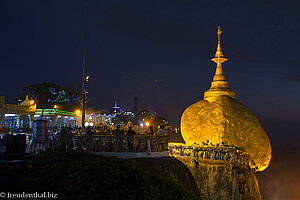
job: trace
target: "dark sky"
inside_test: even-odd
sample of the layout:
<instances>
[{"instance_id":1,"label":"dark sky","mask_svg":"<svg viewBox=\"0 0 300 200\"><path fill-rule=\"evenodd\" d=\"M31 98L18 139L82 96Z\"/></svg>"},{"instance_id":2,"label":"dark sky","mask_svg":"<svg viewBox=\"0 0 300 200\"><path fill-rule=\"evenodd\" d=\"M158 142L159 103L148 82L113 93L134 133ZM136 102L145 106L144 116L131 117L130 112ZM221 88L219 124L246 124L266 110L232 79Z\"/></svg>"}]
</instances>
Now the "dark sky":
<instances>
[{"instance_id":1,"label":"dark sky","mask_svg":"<svg viewBox=\"0 0 300 200\"><path fill-rule=\"evenodd\" d=\"M300 146L300 63L299 48L300 22L299 1L286 1L266 0L248 1L229 0L223 1L199 0L138 0L134 1L114 0L59 1L49 0L32 1L0 0L1 9L0 16L1 22L0 43L1 77L0 81L1 95L6 96L6 103L18 96L24 86L42 82L54 82L67 87L72 85L79 90L81 82L83 47L83 24L84 8L88 7L88 14L86 71L92 76L87 86L90 100L87 106L107 110L112 107L113 102L116 98L121 106L129 111L134 106L134 96L139 96L139 107L155 111L169 119L174 126L179 126L180 116L186 107L203 98L203 92L209 88L215 69L215 64L209 60L214 56L217 43L216 27L220 24L222 31L222 48L224 56L230 60L222 65L230 87L237 95L237 100L246 106L257 116L270 138L273 146Z\"/></svg>"}]
</instances>

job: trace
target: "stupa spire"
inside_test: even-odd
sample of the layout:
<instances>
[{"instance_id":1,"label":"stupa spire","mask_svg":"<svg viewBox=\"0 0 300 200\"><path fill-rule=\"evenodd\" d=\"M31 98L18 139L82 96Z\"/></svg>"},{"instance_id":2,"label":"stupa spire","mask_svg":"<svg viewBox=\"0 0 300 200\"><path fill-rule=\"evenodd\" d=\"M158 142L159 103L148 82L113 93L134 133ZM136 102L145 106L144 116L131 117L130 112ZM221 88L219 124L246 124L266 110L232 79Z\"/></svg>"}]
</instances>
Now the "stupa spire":
<instances>
[{"instance_id":1,"label":"stupa spire","mask_svg":"<svg viewBox=\"0 0 300 200\"><path fill-rule=\"evenodd\" d=\"M224 58L223 55L221 48L221 41L220 37L222 32L220 28L220 26L218 26L217 34L218 36L218 41L217 50L215 54L215 58L210 59L217 64L216 70L215 74L213 78L213 82L211 82L211 86L209 90L204 93L204 99L209 100L216 96L225 95L232 96L230 97L235 98L235 92L234 92L230 90L227 82L225 77L223 73L222 65L221 64L229 59Z\"/></svg>"},{"instance_id":2,"label":"stupa spire","mask_svg":"<svg viewBox=\"0 0 300 200\"><path fill-rule=\"evenodd\" d=\"M214 77L213 80L215 81L220 80L224 80L224 81L226 80L223 74L223 70L221 64L229 59L223 58L223 54L221 49L221 45L220 36L222 32L220 29L220 26L218 26L218 30L217 33L218 37L218 41L217 50L215 54L215 58L210 59L217 64L216 72Z\"/></svg>"},{"instance_id":3,"label":"stupa spire","mask_svg":"<svg viewBox=\"0 0 300 200\"><path fill-rule=\"evenodd\" d=\"M217 57L223 57L222 50L221 52L221 47L220 36L222 32L220 29L220 26L218 26L218 30L217 33L218 37L218 41L217 50L215 56L215 57L219 58Z\"/></svg>"}]
</instances>

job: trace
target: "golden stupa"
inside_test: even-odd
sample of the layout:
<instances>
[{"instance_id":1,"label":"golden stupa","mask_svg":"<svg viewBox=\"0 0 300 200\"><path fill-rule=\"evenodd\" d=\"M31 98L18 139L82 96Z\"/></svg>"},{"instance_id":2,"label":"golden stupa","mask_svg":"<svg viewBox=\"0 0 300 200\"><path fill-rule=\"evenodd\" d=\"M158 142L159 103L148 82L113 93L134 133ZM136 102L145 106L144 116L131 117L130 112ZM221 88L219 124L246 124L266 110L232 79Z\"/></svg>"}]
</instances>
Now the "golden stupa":
<instances>
[{"instance_id":1,"label":"golden stupa","mask_svg":"<svg viewBox=\"0 0 300 200\"><path fill-rule=\"evenodd\" d=\"M192 145L196 143L200 145L208 140L215 145L223 143L226 146L231 146L240 148L244 152L248 153L258 168L257 170L261 171L268 167L268 165L271 159L271 145L268 137L255 116L243 105L238 102L235 98L235 92L229 89L228 83L225 78L221 64L227 60L223 55L221 50L220 37L221 31L219 26L218 29L218 43L215 58L211 59L211 60L218 64L216 70L210 89L204 93L204 99L197 102L188 107L184 112L181 118L181 133L187 145Z\"/></svg>"}]
</instances>

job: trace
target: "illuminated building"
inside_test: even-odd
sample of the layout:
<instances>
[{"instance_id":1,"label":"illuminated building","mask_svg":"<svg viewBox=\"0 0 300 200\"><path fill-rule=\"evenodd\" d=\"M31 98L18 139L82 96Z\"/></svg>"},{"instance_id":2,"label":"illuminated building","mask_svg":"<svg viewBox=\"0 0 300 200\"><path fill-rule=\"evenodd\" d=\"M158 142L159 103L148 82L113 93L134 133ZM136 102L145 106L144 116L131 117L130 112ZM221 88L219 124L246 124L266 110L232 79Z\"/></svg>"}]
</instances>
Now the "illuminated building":
<instances>
[{"instance_id":1,"label":"illuminated building","mask_svg":"<svg viewBox=\"0 0 300 200\"><path fill-rule=\"evenodd\" d=\"M117 101L116 100L114 105L113 108L114 113L119 114L121 114L119 113L123 110L117 105Z\"/></svg>"},{"instance_id":2,"label":"illuminated building","mask_svg":"<svg viewBox=\"0 0 300 200\"><path fill-rule=\"evenodd\" d=\"M36 109L36 111L34 117L37 120L42 119L48 121L48 127L51 128L62 126L62 125L67 126L73 126L78 125L77 119L75 113L61 110L55 109Z\"/></svg>"},{"instance_id":3,"label":"illuminated building","mask_svg":"<svg viewBox=\"0 0 300 200\"><path fill-rule=\"evenodd\" d=\"M0 124L7 128L16 128L14 127L21 128L31 128L32 126L33 119L36 108L36 105L34 101L30 99L29 100L27 95L26 99L20 103L20 105L9 104L5 104L4 96L0 96L0 110L1 120Z\"/></svg>"},{"instance_id":4,"label":"illuminated building","mask_svg":"<svg viewBox=\"0 0 300 200\"><path fill-rule=\"evenodd\" d=\"M216 70L210 89L204 93L204 99L197 102L189 106L184 112L181 119L181 133L187 145L193 145L194 143L201 144L207 140L215 146L224 144L226 146L236 147L249 154L259 172L268 167L271 157L271 145L268 137L255 116L243 105L238 102L235 98L235 93L230 89L223 73L223 70L221 64L227 60L223 55L221 49L220 36L221 32L219 27L218 32L218 42L216 54L212 61L217 64Z\"/></svg>"}]
</instances>

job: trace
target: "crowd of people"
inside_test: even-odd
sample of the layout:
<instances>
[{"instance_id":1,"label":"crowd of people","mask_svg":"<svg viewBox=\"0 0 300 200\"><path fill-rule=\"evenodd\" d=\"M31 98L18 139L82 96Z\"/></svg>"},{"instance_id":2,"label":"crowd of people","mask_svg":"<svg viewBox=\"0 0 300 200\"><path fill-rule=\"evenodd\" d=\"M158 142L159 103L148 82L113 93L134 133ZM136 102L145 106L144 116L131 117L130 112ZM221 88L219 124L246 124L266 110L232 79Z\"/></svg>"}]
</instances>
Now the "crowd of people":
<instances>
[{"instance_id":1,"label":"crowd of people","mask_svg":"<svg viewBox=\"0 0 300 200\"><path fill-rule=\"evenodd\" d=\"M123 148L125 142L126 144L126 149L130 151L134 149L135 145L141 143L136 141L138 136L160 136L167 135L162 124L155 133L153 126L149 126L148 130L145 130L145 132L136 132L133 126L122 126L118 125L114 127L102 124L100 126L94 127L87 127L82 134L82 127L68 127L62 126L60 127L50 128L48 132L48 142L47 146L50 148L57 146L62 146L66 148L86 148L87 140L91 140L92 138L96 138L97 144L100 137L104 140L105 146L105 150L110 150L114 148L118 150Z\"/></svg>"},{"instance_id":2,"label":"crowd of people","mask_svg":"<svg viewBox=\"0 0 300 200\"><path fill-rule=\"evenodd\" d=\"M5 127L4 124L1 124L0 127L0 133L11 133L9 132L16 133L27 133L32 131L32 129L28 127L24 128L19 128L16 126L9 127Z\"/></svg>"},{"instance_id":3,"label":"crowd of people","mask_svg":"<svg viewBox=\"0 0 300 200\"><path fill-rule=\"evenodd\" d=\"M102 135L113 134L122 134L135 135L139 134L156 135L165 135L166 133L164 125L159 126L157 131L154 130L153 126L149 126L148 128L142 130L142 131L138 129L138 127L131 124L124 126L119 125L115 126L110 126L103 124L98 125L100 126L95 127L94 132L96 134Z\"/></svg>"}]
</instances>

